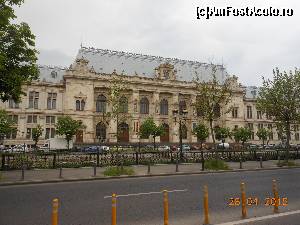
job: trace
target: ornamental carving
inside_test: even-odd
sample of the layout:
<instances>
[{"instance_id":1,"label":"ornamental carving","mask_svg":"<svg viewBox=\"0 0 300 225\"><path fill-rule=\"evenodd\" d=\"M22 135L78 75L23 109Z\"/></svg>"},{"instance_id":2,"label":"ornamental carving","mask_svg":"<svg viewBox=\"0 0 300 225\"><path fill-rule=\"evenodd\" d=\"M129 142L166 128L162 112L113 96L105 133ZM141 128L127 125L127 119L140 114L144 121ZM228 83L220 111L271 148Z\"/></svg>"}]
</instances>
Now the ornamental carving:
<instances>
[{"instance_id":1,"label":"ornamental carving","mask_svg":"<svg viewBox=\"0 0 300 225\"><path fill-rule=\"evenodd\" d=\"M176 80L176 75L177 71L175 70L173 65L167 62L160 65L156 68L155 69L155 78L163 80Z\"/></svg>"}]
</instances>

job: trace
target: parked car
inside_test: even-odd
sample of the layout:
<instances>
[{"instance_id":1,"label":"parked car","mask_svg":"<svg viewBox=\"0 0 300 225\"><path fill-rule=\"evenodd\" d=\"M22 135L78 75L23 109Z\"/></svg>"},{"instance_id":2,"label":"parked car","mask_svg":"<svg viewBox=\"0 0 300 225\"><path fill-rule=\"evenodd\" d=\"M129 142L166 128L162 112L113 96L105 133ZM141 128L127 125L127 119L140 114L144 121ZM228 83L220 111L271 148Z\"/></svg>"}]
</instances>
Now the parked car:
<instances>
[{"instance_id":1,"label":"parked car","mask_svg":"<svg viewBox=\"0 0 300 225\"><path fill-rule=\"evenodd\" d=\"M164 145L163 146L159 146L158 149L160 151L170 151L171 147L170 149L170 146Z\"/></svg>"},{"instance_id":2,"label":"parked car","mask_svg":"<svg viewBox=\"0 0 300 225\"><path fill-rule=\"evenodd\" d=\"M189 145L187 144L182 144L182 151L190 151L191 149ZM176 149L179 151L180 151L180 146Z\"/></svg>"},{"instance_id":3,"label":"parked car","mask_svg":"<svg viewBox=\"0 0 300 225\"><path fill-rule=\"evenodd\" d=\"M229 149L229 143L220 143L217 145L217 149Z\"/></svg>"},{"instance_id":4,"label":"parked car","mask_svg":"<svg viewBox=\"0 0 300 225\"><path fill-rule=\"evenodd\" d=\"M246 147L249 149L258 149L259 146L255 144L251 144Z\"/></svg>"}]
</instances>

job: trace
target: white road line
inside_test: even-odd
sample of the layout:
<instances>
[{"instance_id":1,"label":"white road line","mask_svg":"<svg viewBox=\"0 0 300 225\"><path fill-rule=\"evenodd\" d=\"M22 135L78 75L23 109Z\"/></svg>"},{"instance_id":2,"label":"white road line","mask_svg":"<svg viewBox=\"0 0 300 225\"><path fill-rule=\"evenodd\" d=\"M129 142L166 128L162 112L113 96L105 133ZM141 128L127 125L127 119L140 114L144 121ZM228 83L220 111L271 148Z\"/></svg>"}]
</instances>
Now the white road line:
<instances>
[{"instance_id":1,"label":"white road line","mask_svg":"<svg viewBox=\"0 0 300 225\"><path fill-rule=\"evenodd\" d=\"M295 210L297 211L294 211L282 213L271 215L259 217L247 219L236 221L230 222L219 224L216 225L235 225L247 223L251 222L260 221L264 220L269 219L285 216L296 214L300 213L300 210Z\"/></svg>"},{"instance_id":2,"label":"white road line","mask_svg":"<svg viewBox=\"0 0 300 225\"><path fill-rule=\"evenodd\" d=\"M117 195L117 197L125 197L134 196L147 195L156 194L160 194L164 192L162 191L158 192L153 192L139 193L125 194L121 195ZM186 192L187 190L188 189L184 189L182 190L167 190L168 193L179 192ZM104 199L113 197L111 196L104 196Z\"/></svg>"}]
</instances>

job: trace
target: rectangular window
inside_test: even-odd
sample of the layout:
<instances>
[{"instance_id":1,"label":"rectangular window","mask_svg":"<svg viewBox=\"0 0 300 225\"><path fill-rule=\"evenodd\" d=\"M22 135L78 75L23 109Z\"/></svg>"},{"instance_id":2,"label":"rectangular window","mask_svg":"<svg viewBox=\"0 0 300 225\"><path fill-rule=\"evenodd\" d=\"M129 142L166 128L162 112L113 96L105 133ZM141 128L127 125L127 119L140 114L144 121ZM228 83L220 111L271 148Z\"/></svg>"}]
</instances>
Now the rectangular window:
<instances>
[{"instance_id":1,"label":"rectangular window","mask_svg":"<svg viewBox=\"0 0 300 225\"><path fill-rule=\"evenodd\" d=\"M267 126L269 130L272 130L272 124L268 124Z\"/></svg>"},{"instance_id":2,"label":"rectangular window","mask_svg":"<svg viewBox=\"0 0 300 225\"><path fill-rule=\"evenodd\" d=\"M270 132L269 135L269 140L273 140L273 132Z\"/></svg>"},{"instance_id":3,"label":"rectangular window","mask_svg":"<svg viewBox=\"0 0 300 225\"><path fill-rule=\"evenodd\" d=\"M261 123L258 124L258 129L263 129L263 124Z\"/></svg>"},{"instance_id":4,"label":"rectangular window","mask_svg":"<svg viewBox=\"0 0 300 225\"><path fill-rule=\"evenodd\" d=\"M236 107L232 109L232 118L237 118L238 116L238 108Z\"/></svg>"},{"instance_id":5,"label":"rectangular window","mask_svg":"<svg viewBox=\"0 0 300 225\"><path fill-rule=\"evenodd\" d=\"M19 108L19 103L17 103L12 99L10 99L8 100L9 104L9 108Z\"/></svg>"},{"instance_id":6,"label":"rectangular window","mask_svg":"<svg viewBox=\"0 0 300 225\"><path fill-rule=\"evenodd\" d=\"M27 123L37 123L37 115L28 115L27 118Z\"/></svg>"},{"instance_id":7,"label":"rectangular window","mask_svg":"<svg viewBox=\"0 0 300 225\"><path fill-rule=\"evenodd\" d=\"M52 109L56 109L56 103L57 93L48 93L47 104L47 109L51 110Z\"/></svg>"},{"instance_id":8,"label":"rectangular window","mask_svg":"<svg viewBox=\"0 0 300 225\"><path fill-rule=\"evenodd\" d=\"M257 119L262 119L262 112L261 111L257 111Z\"/></svg>"},{"instance_id":9,"label":"rectangular window","mask_svg":"<svg viewBox=\"0 0 300 225\"><path fill-rule=\"evenodd\" d=\"M9 120L13 121L15 124L18 124L18 115L9 115Z\"/></svg>"},{"instance_id":10,"label":"rectangular window","mask_svg":"<svg viewBox=\"0 0 300 225\"><path fill-rule=\"evenodd\" d=\"M46 124L55 124L55 116L46 116Z\"/></svg>"},{"instance_id":11,"label":"rectangular window","mask_svg":"<svg viewBox=\"0 0 300 225\"><path fill-rule=\"evenodd\" d=\"M272 118L267 112L266 114L266 118L267 120L271 120Z\"/></svg>"},{"instance_id":12,"label":"rectangular window","mask_svg":"<svg viewBox=\"0 0 300 225\"><path fill-rule=\"evenodd\" d=\"M299 141L299 133L295 133L295 140L298 141Z\"/></svg>"},{"instance_id":13,"label":"rectangular window","mask_svg":"<svg viewBox=\"0 0 300 225\"><path fill-rule=\"evenodd\" d=\"M238 125L236 125L235 124L234 129L238 129Z\"/></svg>"},{"instance_id":14,"label":"rectangular window","mask_svg":"<svg viewBox=\"0 0 300 225\"><path fill-rule=\"evenodd\" d=\"M247 106L247 117L248 119L252 119L252 107L251 106Z\"/></svg>"},{"instance_id":15,"label":"rectangular window","mask_svg":"<svg viewBox=\"0 0 300 225\"><path fill-rule=\"evenodd\" d=\"M26 137L26 139L31 139L32 133L32 128L27 128Z\"/></svg>"},{"instance_id":16,"label":"rectangular window","mask_svg":"<svg viewBox=\"0 0 300 225\"><path fill-rule=\"evenodd\" d=\"M253 123L248 123L248 128L251 130L253 130Z\"/></svg>"},{"instance_id":17,"label":"rectangular window","mask_svg":"<svg viewBox=\"0 0 300 225\"><path fill-rule=\"evenodd\" d=\"M45 137L45 139L54 138L55 136L55 128L46 128Z\"/></svg>"},{"instance_id":18,"label":"rectangular window","mask_svg":"<svg viewBox=\"0 0 300 225\"><path fill-rule=\"evenodd\" d=\"M299 131L299 125L294 125L294 130L295 132Z\"/></svg>"},{"instance_id":19,"label":"rectangular window","mask_svg":"<svg viewBox=\"0 0 300 225\"><path fill-rule=\"evenodd\" d=\"M15 129L6 134L6 139L16 139L17 135L17 129Z\"/></svg>"},{"instance_id":20,"label":"rectangular window","mask_svg":"<svg viewBox=\"0 0 300 225\"><path fill-rule=\"evenodd\" d=\"M38 109L39 93L39 92L32 91L30 92L29 93L29 108L31 108Z\"/></svg>"}]
</instances>

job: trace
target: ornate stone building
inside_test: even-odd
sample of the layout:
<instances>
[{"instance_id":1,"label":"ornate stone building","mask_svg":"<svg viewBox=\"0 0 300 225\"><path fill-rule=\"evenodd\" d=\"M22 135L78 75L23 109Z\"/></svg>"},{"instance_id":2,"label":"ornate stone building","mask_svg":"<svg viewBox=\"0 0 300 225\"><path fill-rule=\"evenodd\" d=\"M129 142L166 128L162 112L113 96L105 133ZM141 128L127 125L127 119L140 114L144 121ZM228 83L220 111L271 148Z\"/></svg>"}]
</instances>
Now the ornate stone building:
<instances>
[{"instance_id":1,"label":"ornate stone building","mask_svg":"<svg viewBox=\"0 0 300 225\"><path fill-rule=\"evenodd\" d=\"M122 101L124 113L130 115L127 120L119 124L122 134L120 138L120 142L146 142L150 140L140 139L138 135L139 127L145 118L152 116L157 124L163 124L165 131L165 135L159 138L158 142L175 143L179 142L179 124L173 116L173 110L179 110L180 114L184 108L188 111L182 127L183 135L183 142L197 142L197 138L192 133L192 129L200 119L191 105L196 99L196 93L192 81L196 74L204 81L208 80L213 65L192 61L158 57L114 51L82 47L79 51L74 63L68 68L40 66L40 79L24 86L23 91L28 94L22 97L21 103L16 104L12 101L0 103L0 108L6 109L15 121L18 131L7 135L4 145L12 145L22 143L33 144L31 137L32 128L39 124L43 125L44 131L40 144L45 140L55 136L55 123L60 115L69 115L85 124L86 128L78 133L74 139L76 143L116 142L117 123L113 120L108 121L102 116L111 110L111 106L108 101L108 94L111 78L121 76L126 83L126 90L123 94ZM217 71L215 76L222 82L229 78L233 89L233 98L229 105L221 108L221 116L214 126L226 126L232 129L236 127L247 126L253 130L252 143L260 142L255 134L259 127L270 128L273 132L270 143L278 142L278 135L275 127L270 118L256 110L255 103L258 90L256 87L246 87L239 84L236 76L230 77L222 65L216 65ZM296 131L292 135L292 143L299 142L298 126L294 126ZM233 107L230 113L224 113L229 107ZM211 137L206 141L211 142Z\"/></svg>"}]
</instances>

